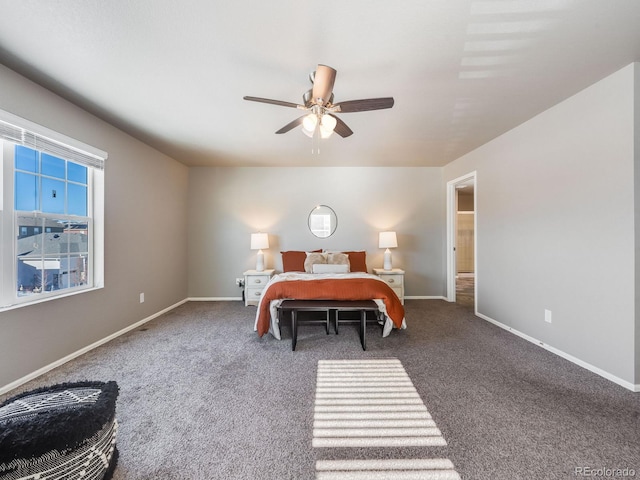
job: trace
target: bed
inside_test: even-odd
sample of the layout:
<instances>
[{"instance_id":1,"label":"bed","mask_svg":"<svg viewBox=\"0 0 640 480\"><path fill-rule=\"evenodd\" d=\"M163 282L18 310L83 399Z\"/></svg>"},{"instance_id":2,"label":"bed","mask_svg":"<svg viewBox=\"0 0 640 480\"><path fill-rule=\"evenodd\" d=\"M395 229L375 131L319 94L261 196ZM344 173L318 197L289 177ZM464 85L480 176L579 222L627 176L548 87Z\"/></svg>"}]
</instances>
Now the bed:
<instances>
[{"instance_id":1,"label":"bed","mask_svg":"<svg viewBox=\"0 0 640 480\"><path fill-rule=\"evenodd\" d=\"M283 265L285 272L275 275L264 288L257 310L254 328L260 337L268 333L281 340L278 313L278 306L285 300L375 300L383 319L383 336L387 336L395 328L406 329L403 306L395 293L387 283L377 276L366 272L365 252L316 252L295 252L295 262L285 254L290 252L283 252Z\"/></svg>"}]
</instances>

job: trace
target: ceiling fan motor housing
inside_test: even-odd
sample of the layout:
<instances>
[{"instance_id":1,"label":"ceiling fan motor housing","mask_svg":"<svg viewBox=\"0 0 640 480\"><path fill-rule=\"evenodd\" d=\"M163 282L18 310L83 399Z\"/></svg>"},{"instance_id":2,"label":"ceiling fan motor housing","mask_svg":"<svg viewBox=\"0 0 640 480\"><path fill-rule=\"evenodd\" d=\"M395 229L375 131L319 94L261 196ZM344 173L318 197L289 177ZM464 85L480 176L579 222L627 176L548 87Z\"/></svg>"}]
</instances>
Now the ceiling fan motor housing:
<instances>
[{"instance_id":1,"label":"ceiling fan motor housing","mask_svg":"<svg viewBox=\"0 0 640 480\"><path fill-rule=\"evenodd\" d=\"M319 104L321 105L322 104L315 101L314 102L313 95L313 91L314 90L310 89L303 94L303 103L306 107L310 108L313 105ZM332 92L328 100L325 104L327 106L332 104L333 102L334 96L333 92Z\"/></svg>"},{"instance_id":2,"label":"ceiling fan motor housing","mask_svg":"<svg viewBox=\"0 0 640 480\"><path fill-rule=\"evenodd\" d=\"M337 71L331 67L324 65L318 65L314 77L312 92L312 102L319 105L324 105L329 102L333 89Z\"/></svg>"}]
</instances>

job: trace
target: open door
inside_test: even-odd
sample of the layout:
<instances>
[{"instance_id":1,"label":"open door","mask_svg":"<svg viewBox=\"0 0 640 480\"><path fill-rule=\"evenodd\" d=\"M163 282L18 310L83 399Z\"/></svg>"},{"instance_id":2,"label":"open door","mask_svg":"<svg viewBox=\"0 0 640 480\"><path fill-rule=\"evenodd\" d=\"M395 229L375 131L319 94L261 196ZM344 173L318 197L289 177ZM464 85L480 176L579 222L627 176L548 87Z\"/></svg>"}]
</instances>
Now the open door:
<instances>
[{"instance_id":1,"label":"open door","mask_svg":"<svg viewBox=\"0 0 640 480\"><path fill-rule=\"evenodd\" d=\"M458 301L466 305L471 306L476 310L477 300L476 244L476 196L477 192L476 179L476 173L472 172L447 183L447 301L454 302Z\"/></svg>"}]
</instances>

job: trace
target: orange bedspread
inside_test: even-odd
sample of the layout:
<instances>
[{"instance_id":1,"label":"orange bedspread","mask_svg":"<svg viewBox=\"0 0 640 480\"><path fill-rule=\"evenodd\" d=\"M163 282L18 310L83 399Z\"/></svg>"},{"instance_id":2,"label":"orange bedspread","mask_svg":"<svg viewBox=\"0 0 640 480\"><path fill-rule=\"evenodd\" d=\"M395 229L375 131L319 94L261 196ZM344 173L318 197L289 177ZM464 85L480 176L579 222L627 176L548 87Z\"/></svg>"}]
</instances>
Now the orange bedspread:
<instances>
[{"instance_id":1,"label":"orange bedspread","mask_svg":"<svg viewBox=\"0 0 640 480\"><path fill-rule=\"evenodd\" d=\"M270 285L265 289L259 305L259 315L256 324L258 335L262 336L269 331L270 321L270 304L272 300L282 299L317 300L362 300L381 299L385 304L387 314L392 321L396 328L401 328L404 317L404 308L397 296L387 284L376 279L360 278L346 278L341 279L297 280L277 282Z\"/></svg>"}]
</instances>

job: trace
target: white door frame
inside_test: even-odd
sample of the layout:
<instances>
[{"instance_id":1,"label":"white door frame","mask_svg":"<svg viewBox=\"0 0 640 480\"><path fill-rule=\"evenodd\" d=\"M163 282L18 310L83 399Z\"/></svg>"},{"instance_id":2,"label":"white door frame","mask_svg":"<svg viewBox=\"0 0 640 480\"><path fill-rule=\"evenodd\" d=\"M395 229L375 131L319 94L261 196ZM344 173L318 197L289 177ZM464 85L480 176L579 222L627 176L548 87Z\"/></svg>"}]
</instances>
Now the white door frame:
<instances>
[{"instance_id":1,"label":"white door frame","mask_svg":"<svg viewBox=\"0 0 640 480\"><path fill-rule=\"evenodd\" d=\"M474 219L474 271L476 276L475 287L477 293L477 184L476 171L474 171L447 182L446 196L447 210L447 238L446 242L447 254L447 291L446 300L452 302L456 302L456 250L457 207L456 186L463 184L468 184L471 180L474 185L474 208L475 212ZM477 295L475 295L475 309L477 312Z\"/></svg>"}]
</instances>

